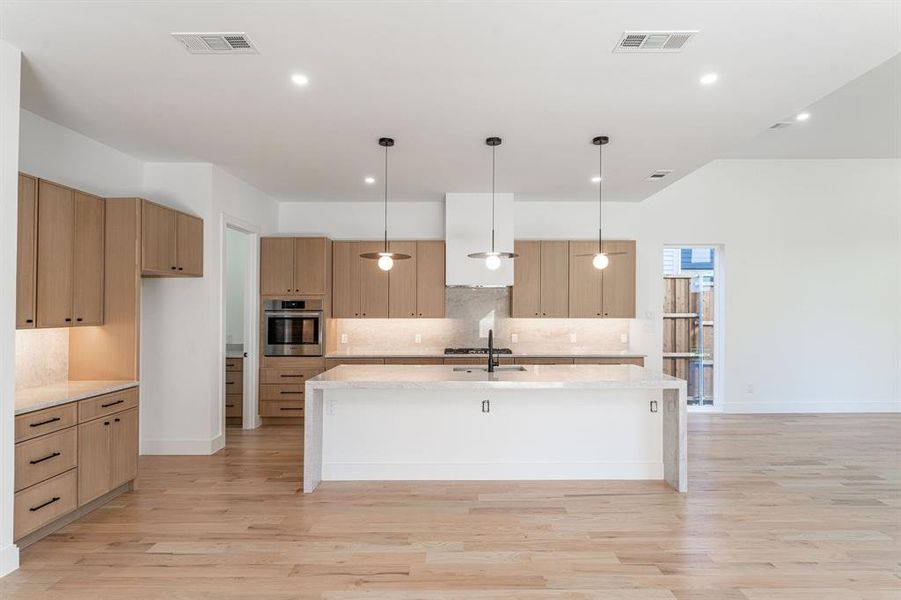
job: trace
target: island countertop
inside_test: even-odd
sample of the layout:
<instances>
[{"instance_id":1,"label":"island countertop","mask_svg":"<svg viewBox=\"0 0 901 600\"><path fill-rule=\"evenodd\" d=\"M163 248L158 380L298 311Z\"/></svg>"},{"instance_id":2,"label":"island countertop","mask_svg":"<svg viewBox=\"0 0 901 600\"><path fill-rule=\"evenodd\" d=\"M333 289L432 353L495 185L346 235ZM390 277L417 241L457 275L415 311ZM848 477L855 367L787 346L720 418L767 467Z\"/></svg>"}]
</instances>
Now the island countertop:
<instances>
[{"instance_id":1,"label":"island countertop","mask_svg":"<svg viewBox=\"0 0 901 600\"><path fill-rule=\"evenodd\" d=\"M496 372L490 373L480 368L465 368L448 365L341 365L307 380L306 385L311 389L559 389L675 389L685 385L685 381L650 369L633 365L525 365L522 371L499 368Z\"/></svg>"}]
</instances>

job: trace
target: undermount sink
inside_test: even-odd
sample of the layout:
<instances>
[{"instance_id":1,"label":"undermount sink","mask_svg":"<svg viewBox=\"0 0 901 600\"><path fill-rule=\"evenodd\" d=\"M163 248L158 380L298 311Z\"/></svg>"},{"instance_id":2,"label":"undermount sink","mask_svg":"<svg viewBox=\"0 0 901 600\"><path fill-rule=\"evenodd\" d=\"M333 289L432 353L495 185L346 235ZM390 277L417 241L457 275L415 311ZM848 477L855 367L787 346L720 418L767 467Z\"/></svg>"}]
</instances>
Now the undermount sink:
<instances>
[{"instance_id":1,"label":"undermount sink","mask_svg":"<svg viewBox=\"0 0 901 600\"><path fill-rule=\"evenodd\" d=\"M527 370L523 365L501 365L494 367L494 372L523 372ZM488 371L488 367L477 367L467 366L465 367L454 367L453 372L459 372Z\"/></svg>"}]
</instances>

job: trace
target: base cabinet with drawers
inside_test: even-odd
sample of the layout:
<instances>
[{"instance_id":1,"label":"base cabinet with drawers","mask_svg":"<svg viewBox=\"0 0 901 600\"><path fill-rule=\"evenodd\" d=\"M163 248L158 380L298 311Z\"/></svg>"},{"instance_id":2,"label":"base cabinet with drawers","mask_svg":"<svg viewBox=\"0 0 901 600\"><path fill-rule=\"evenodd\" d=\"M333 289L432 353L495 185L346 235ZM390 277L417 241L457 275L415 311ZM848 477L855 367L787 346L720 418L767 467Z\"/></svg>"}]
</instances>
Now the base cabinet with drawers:
<instances>
[{"instance_id":1,"label":"base cabinet with drawers","mask_svg":"<svg viewBox=\"0 0 901 600\"><path fill-rule=\"evenodd\" d=\"M56 524L62 526L68 522L64 517L73 515L78 510L88 511L95 507L88 505L121 488L137 477L138 435L138 387L126 389L19 415L15 417L15 467L14 540L19 541L31 534L39 536L50 532ZM37 540L29 538L26 544Z\"/></svg>"},{"instance_id":2,"label":"base cabinet with drawers","mask_svg":"<svg viewBox=\"0 0 901 600\"><path fill-rule=\"evenodd\" d=\"M326 370L325 360L320 357L301 357L281 358L265 357L260 370L259 416L266 422L278 423L277 419L300 418L304 417L304 393L306 381Z\"/></svg>"},{"instance_id":3,"label":"base cabinet with drawers","mask_svg":"<svg viewBox=\"0 0 901 600\"><path fill-rule=\"evenodd\" d=\"M240 426L243 421L243 396L244 374L244 361L242 357L233 357L225 359L225 410L226 424Z\"/></svg>"}]
</instances>

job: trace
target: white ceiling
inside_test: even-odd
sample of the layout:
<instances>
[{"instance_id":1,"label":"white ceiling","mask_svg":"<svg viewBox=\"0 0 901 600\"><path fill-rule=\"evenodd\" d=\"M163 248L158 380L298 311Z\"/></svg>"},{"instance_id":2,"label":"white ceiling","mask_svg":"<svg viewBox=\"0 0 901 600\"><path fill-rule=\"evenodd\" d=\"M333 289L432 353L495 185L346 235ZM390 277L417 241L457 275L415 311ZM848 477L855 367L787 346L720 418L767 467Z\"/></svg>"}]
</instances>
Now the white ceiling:
<instances>
[{"instance_id":1,"label":"white ceiling","mask_svg":"<svg viewBox=\"0 0 901 600\"><path fill-rule=\"evenodd\" d=\"M873 1L791 2L273 2L6 2L0 8L0 36L24 51L23 105L34 112L145 160L214 162L281 200L380 199L380 187L363 184L364 175L380 176L382 153L375 140L387 134L398 141L392 152L392 198L421 200L442 198L445 192L487 190L490 183L490 152L482 141L490 134L505 138L498 152L498 188L522 199L594 199L597 152L589 140L598 133L612 137L605 156L605 190L611 200L636 201L753 139L774 122L798 112L901 51L901 3ZM222 56L190 55L168 35L176 31L245 31L260 48L260 55ZM623 30L701 30L681 54L611 54ZM698 85L700 74L718 71L719 83L709 88ZM644 178L656 169L674 169L672 176L652 183ZM311 78L306 88L293 87L288 77L298 71ZM808 124L813 128L829 117L817 114Z\"/></svg>"}]
</instances>

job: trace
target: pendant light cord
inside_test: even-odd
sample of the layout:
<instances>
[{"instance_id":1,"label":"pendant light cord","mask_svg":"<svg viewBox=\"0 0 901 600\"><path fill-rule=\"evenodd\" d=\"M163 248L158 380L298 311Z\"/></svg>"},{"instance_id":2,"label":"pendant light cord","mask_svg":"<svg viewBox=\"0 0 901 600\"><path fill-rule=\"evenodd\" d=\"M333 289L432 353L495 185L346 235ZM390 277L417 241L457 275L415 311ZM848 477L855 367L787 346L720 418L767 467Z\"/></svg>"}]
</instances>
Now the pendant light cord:
<instances>
[{"instance_id":1,"label":"pendant light cord","mask_svg":"<svg viewBox=\"0 0 901 600\"><path fill-rule=\"evenodd\" d=\"M491 251L495 253L495 161L496 163L495 156L496 146L492 146L492 213L491 211L492 219L492 228Z\"/></svg>"},{"instance_id":2,"label":"pendant light cord","mask_svg":"<svg viewBox=\"0 0 901 600\"><path fill-rule=\"evenodd\" d=\"M385 157L384 180L384 252L388 253L387 227L388 215L388 206L387 202L388 194L388 147L386 144L385 149Z\"/></svg>"},{"instance_id":3,"label":"pendant light cord","mask_svg":"<svg viewBox=\"0 0 901 600\"><path fill-rule=\"evenodd\" d=\"M598 246L598 253L602 253L602 201L603 179L603 164L602 160L603 152L603 144L599 144L599 223Z\"/></svg>"}]
</instances>

